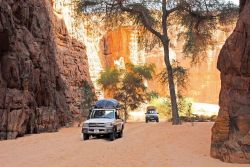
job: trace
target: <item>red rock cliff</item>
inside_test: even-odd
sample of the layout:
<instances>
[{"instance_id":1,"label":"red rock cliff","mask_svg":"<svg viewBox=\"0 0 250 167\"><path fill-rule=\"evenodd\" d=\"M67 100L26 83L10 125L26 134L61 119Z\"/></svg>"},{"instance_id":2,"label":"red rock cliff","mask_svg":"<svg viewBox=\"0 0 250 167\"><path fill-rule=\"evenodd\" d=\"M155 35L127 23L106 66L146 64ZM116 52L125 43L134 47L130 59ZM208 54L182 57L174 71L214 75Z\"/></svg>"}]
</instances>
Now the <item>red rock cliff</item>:
<instances>
[{"instance_id":1,"label":"red rock cliff","mask_svg":"<svg viewBox=\"0 0 250 167\"><path fill-rule=\"evenodd\" d=\"M48 0L0 0L0 139L12 139L28 133L37 133L47 131L56 131L59 127L71 122L73 115L79 113L79 105L80 97L79 88L84 80L90 81L89 76L87 59L84 45L76 40L69 36L63 20L56 17L53 13L52 2Z\"/></svg>"},{"instance_id":2,"label":"red rock cliff","mask_svg":"<svg viewBox=\"0 0 250 167\"><path fill-rule=\"evenodd\" d=\"M207 50L208 54L201 63L194 66L190 66L190 59L184 59L185 55L182 50L183 50L183 41L177 38L178 34L178 27L173 27L170 30L171 40L170 57L177 60L182 67L188 68L189 72L189 83L186 91L185 92L185 96L192 98L196 102L205 103L209 103L218 104L218 100L220 88L220 76L219 72L216 68L216 64L219 52L226 39L232 31L233 25L225 27L221 26L218 30L214 31L214 41L216 42L216 46L212 47ZM153 91L157 92L162 96L168 95L168 90L166 85L162 85L157 77L158 74L163 71L166 67L164 62L163 49L160 47L155 47L152 51L140 50L138 46L138 36L136 36L136 28L131 27L121 27L107 33L106 34L101 41L99 46L100 50L99 56L103 67L112 67L118 64L118 65L122 66L122 64L131 63L137 64L152 63L156 65L156 73L154 80L148 81L148 85L149 91Z\"/></svg>"},{"instance_id":3,"label":"red rock cliff","mask_svg":"<svg viewBox=\"0 0 250 167\"><path fill-rule=\"evenodd\" d=\"M220 102L219 101L220 109L218 117L212 129L212 133L211 156L227 162L246 163L250 163L250 37L250 0L241 1L241 12L235 29L224 45L220 53L218 61L218 68L221 73L221 81Z\"/></svg>"}]
</instances>

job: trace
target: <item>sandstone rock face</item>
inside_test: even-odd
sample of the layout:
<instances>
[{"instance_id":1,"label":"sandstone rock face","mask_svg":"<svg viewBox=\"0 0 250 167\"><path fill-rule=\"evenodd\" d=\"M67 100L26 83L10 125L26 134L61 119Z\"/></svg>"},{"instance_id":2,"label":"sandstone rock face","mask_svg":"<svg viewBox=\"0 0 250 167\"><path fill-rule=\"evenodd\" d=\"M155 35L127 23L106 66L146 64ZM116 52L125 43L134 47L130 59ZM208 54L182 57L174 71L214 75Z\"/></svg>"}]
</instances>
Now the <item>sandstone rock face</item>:
<instances>
[{"instance_id":1,"label":"sandstone rock face","mask_svg":"<svg viewBox=\"0 0 250 167\"><path fill-rule=\"evenodd\" d=\"M65 25L63 19L58 18L53 12L52 3L48 0L20 0L16 1L10 0L0 0L0 139L12 139L28 133L37 133L47 131L52 132L72 121L72 117L79 113L80 95L79 88L84 80L90 81L88 70L88 64L84 45L76 40L69 36Z\"/></svg>"},{"instance_id":2,"label":"sandstone rock face","mask_svg":"<svg viewBox=\"0 0 250 167\"><path fill-rule=\"evenodd\" d=\"M227 40L220 53L218 61L218 68L221 73L221 84L220 101L219 103L220 107L219 116L212 129L211 156L226 162L245 163L250 163L250 37L250 1L246 0L243 7L241 5L241 13L235 29L231 36Z\"/></svg>"},{"instance_id":3,"label":"sandstone rock face","mask_svg":"<svg viewBox=\"0 0 250 167\"><path fill-rule=\"evenodd\" d=\"M135 27L131 26L126 26L128 27L121 27L116 29L112 31L109 31L105 34L100 42L99 47L100 49L99 56L103 67L107 68L108 67L112 67L116 66L118 68L124 68L127 63L139 64L143 64L145 63L144 54L143 55L144 49L141 53L138 47L138 31Z\"/></svg>"},{"instance_id":4,"label":"sandstone rock face","mask_svg":"<svg viewBox=\"0 0 250 167\"><path fill-rule=\"evenodd\" d=\"M216 64L219 52L226 39L232 31L233 25L226 26L220 26L219 29L214 32L214 42L216 42L216 46L212 47L207 50L207 55L201 63L194 66L190 66L190 59L184 59L186 55L183 52L183 45L184 41L178 39L178 27L176 26L169 30L170 34L171 43L170 54L171 59L177 60L181 65L189 70L189 82L187 90L185 92L185 96L192 98L195 102L206 103L218 104L219 93L220 89L220 76L219 72L216 68ZM156 75L153 77L157 79L146 82L149 84L147 84L149 91L153 91L158 92L160 96L169 96L167 85L162 85L157 78L157 75L161 72L166 69L165 62L164 64L163 48L159 47L155 47L153 50L149 51L139 48L138 38L139 38L138 34L139 30L130 26L126 27L121 27L114 30L106 33L103 38L100 42L99 48L100 48L99 56L103 67L110 67L117 66L121 68L127 63L140 64L148 63L152 63L156 65L156 70L155 68Z\"/></svg>"}]
</instances>

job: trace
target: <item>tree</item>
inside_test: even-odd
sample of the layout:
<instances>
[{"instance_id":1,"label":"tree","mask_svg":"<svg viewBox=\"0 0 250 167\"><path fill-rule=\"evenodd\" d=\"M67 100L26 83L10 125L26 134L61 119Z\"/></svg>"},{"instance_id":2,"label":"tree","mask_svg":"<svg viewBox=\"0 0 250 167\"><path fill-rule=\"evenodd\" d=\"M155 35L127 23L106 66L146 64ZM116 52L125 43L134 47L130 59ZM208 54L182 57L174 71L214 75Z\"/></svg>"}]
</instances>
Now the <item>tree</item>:
<instances>
[{"instance_id":1,"label":"tree","mask_svg":"<svg viewBox=\"0 0 250 167\"><path fill-rule=\"evenodd\" d=\"M178 87L177 90L177 94L178 98L181 98L183 95L183 93L187 88L189 80L189 76L188 69L184 68L185 67L180 66L178 61L173 61L172 66L173 76L175 85ZM168 84L168 74L166 70L164 70L157 76L162 84Z\"/></svg>"},{"instance_id":2,"label":"tree","mask_svg":"<svg viewBox=\"0 0 250 167\"><path fill-rule=\"evenodd\" d=\"M172 124L175 125L180 124L180 121L178 111L173 73L169 52L170 39L168 34L169 28L173 21L173 20L182 25L183 32L180 34L186 41L183 49L185 53L192 56L193 60L197 60L199 51L204 53L209 44L212 44L212 33L218 22L225 23L237 12L237 8L230 2L226 3L221 0L148 0L78 0L78 10L87 13L103 13L110 19L115 18L116 20L118 16L122 16L124 12L129 15L134 24L138 24L142 26L155 37L158 39L164 50L164 58L168 79L168 83L171 101L172 114L173 120Z\"/></svg>"},{"instance_id":3,"label":"tree","mask_svg":"<svg viewBox=\"0 0 250 167\"><path fill-rule=\"evenodd\" d=\"M123 110L124 108L125 120L127 120L128 116L128 109L134 110L140 106L140 104L148 100L149 96L147 92L147 88L144 83L145 80L149 80L152 79L152 75L154 72L154 65L150 64L149 65L137 66L130 64L126 64L127 67L125 71L119 71L115 69L111 71L118 71L116 72L110 72L111 70L109 69L101 73L98 84L99 83L102 87L110 88L110 92L114 87L113 92L113 97L119 101L122 105ZM100 82L104 80L100 78L115 78L114 82L111 81L107 82ZM119 72L119 76L112 76L118 74Z\"/></svg>"},{"instance_id":4,"label":"tree","mask_svg":"<svg viewBox=\"0 0 250 167\"><path fill-rule=\"evenodd\" d=\"M191 110L192 104L187 98L183 96L184 92L187 88L189 80L188 69L184 68L185 67L180 66L178 61L174 61L172 65L174 82L177 87L177 95L178 99L177 104L179 111L180 114L187 116L190 118L191 114ZM167 72L168 71L164 70L159 74L158 73L158 77L161 83L165 85L166 84L168 84L168 77Z\"/></svg>"},{"instance_id":5,"label":"tree","mask_svg":"<svg viewBox=\"0 0 250 167\"><path fill-rule=\"evenodd\" d=\"M116 68L106 68L105 70L100 73L100 76L98 80L97 81L98 84L101 85L106 95L106 96L110 97L114 96L113 95L112 91L113 92L117 91L118 87L118 83L120 82L119 79L121 78L119 78L121 74Z\"/></svg>"},{"instance_id":6,"label":"tree","mask_svg":"<svg viewBox=\"0 0 250 167\"><path fill-rule=\"evenodd\" d=\"M121 80L120 88L119 88L114 97L121 102L124 110L125 116L125 120L127 120L128 116L128 109L134 110L135 109L139 107L139 106L150 98L149 94L147 92L147 88L144 83L144 80L148 80L152 79L152 75L154 72L154 65L151 64L147 65L139 66L135 66L131 64L127 64L127 70L124 72L123 77Z\"/></svg>"},{"instance_id":7,"label":"tree","mask_svg":"<svg viewBox=\"0 0 250 167\"><path fill-rule=\"evenodd\" d=\"M98 100L97 99L94 89L94 87L86 81L84 80L80 89L81 95L81 100L82 98L80 106L81 110L81 113L80 113L78 121L79 121L78 125L79 127L83 119L87 115L90 108L94 101Z\"/></svg>"}]
</instances>

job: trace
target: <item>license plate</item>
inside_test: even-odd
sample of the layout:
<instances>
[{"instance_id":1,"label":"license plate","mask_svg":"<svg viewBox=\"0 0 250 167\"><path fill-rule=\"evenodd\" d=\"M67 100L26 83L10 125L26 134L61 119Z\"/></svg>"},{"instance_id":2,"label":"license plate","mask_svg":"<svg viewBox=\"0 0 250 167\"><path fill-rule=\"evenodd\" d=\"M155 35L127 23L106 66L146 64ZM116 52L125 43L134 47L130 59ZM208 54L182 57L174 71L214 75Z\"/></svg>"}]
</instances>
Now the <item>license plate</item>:
<instances>
[{"instance_id":1,"label":"license plate","mask_svg":"<svg viewBox=\"0 0 250 167\"><path fill-rule=\"evenodd\" d=\"M98 129L94 129L94 133L99 133L99 130Z\"/></svg>"}]
</instances>

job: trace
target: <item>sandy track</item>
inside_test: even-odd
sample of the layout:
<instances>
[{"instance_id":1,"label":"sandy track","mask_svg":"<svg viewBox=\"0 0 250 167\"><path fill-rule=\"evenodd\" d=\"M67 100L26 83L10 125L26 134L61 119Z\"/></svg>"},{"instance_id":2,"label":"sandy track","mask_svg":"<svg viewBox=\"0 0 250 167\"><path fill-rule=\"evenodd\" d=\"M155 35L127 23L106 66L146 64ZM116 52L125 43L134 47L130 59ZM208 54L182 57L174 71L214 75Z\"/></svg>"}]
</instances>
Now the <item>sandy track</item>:
<instances>
[{"instance_id":1,"label":"sandy track","mask_svg":"<svg viewBox=\"0 0 250 167\"><path fill-rule=\"evenodd\" d=\"M230 164L224 163L216 159L210 158L209 153L211 131L212 123L196 123L192 127L189 123L179 126L173 126L168 123L127 123L125 128L124 137L111 142L104 139L92 139L88 141L82 141L81 128L65 128L56 133L49 133L27 136L16 140L0 141L0 167L78 167L164 167L249 167L249 165Z\"/></svg>"}]
</instances>

